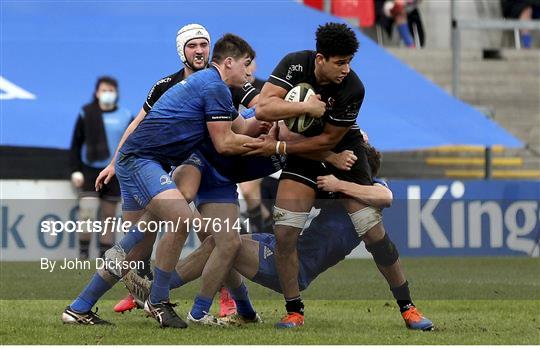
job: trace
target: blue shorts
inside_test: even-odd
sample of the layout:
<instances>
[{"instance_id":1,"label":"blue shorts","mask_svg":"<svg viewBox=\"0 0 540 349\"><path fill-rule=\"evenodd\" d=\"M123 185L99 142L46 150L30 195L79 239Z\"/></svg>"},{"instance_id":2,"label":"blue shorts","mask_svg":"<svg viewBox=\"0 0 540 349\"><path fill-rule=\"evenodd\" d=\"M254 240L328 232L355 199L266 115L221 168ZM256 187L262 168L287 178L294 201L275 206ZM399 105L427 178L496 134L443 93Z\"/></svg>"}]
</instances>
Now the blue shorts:
<instances>
[{"instance_id":1,"label":"blue shorts","mask_svg":"<svg viewBox=\"0 0 540 349\"><path fill-rule=\"evenodd\" d=\"M279 293L282 293L274 257L276 241L274 234L260 233L252 234L252 239L259 242L259 268L257 273L252 280L258 284L271 289ZM308 287L311 278L308 278L300 260L299 278L298 278L300 290L302 291Z\"/></svg>"},{"instance_id":2,"label":"blue shorts","mask_svg":"<svg viewBox=\"0 0 540 349\"><path fill-rule=\"evenodd\" d=\"M153 197L164 191L171 189L176 189L176 186L167 172L165 171L160 163L154 160L139 158L134 155L126 155L120 152L115 167L116 174L120 187L122 202L122 209L125 211L136 211L144 209L149 203Z\"/></svg>"},{"instance_id":3,"label":"blue shorts","mask_svg":"<svg viewBox=\"0 0 540 349\"><path fill-rule=\"evenodd\" d=\"M219 173L199 151L194 151L187 160L183 162L183 165L192 165L199 169L201 173L201 183L195 201L197 207L206 203L231 203L239 205L238 198L237 185L233 182Z\"/></svg>"}]
</instances>

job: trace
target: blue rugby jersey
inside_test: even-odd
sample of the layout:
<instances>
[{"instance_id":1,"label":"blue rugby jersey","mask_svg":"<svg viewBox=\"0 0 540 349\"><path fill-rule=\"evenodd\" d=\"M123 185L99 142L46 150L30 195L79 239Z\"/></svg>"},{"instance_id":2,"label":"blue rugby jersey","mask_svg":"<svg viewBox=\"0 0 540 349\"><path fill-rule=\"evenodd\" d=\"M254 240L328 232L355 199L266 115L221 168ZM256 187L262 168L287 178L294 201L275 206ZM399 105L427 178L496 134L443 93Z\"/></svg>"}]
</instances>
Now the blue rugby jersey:
<instances>
[{"instance_id":1,"label":"blue rugby jersey","mask_svg":"<svg viewBox=\"0 0 540 349\"><path fill-rule=\"evenodd\" d=\"M169 166L181 164L201 142L209 137L205 122L220 121L232 121L239 115L233 105L231 93L228 86L223 82L217 69L212 67L195 73L166 91L153 106L150 111L126 141L120 151L127 155L131 154L143 158L155 160Z\"/></svg>"}]
</instances>

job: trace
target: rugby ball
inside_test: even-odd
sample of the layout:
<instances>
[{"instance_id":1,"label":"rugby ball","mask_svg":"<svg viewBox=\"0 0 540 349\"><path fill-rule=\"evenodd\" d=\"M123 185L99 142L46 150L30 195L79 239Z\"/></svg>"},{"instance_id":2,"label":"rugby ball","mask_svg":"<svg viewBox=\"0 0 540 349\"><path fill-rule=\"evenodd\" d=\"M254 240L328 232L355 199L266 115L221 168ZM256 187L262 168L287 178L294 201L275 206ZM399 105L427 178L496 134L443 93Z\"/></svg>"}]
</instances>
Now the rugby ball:
<instances>
[{"instance_id":1,"label":"rugby ball","mask_svg":"<svg viewBox=\"0 0 540 349\"><path fill-rule=\"evenodd\" d=\"M302 134L308 130L308 129L316 124L318 124L319 120L308 116L306 114L284 120L285 123L289 129L293 132ZM284 99L285 101L292 102L300 102L308 100L308 98L311 96L316 94L310 84L304 83L300 83L288 91Z\"/></svg>"}]
</instances>

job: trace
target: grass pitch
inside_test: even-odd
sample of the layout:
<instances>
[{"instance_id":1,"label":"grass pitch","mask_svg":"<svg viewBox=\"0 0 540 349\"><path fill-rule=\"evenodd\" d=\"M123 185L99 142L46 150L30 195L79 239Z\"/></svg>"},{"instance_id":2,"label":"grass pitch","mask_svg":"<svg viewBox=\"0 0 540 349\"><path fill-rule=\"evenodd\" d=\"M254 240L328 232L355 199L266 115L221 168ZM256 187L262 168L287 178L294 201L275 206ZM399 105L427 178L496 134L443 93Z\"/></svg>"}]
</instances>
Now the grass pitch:
<instances>
[{"instance_id":1,"label":"grass pitch","mask_svg":"<svg viewBox=\"0 0 540 349\"><path fill-rule=\"evenodd\" d=\"M88 327L63 325L60 320L61 312L81 290L91 275L92 271L61 271L50 273L39 270L39 262L4 262L0 264L0 344L331 344L540 344L540 260L527 258L459 258L407 259L403 261L411 287L413 298L421 311L435 323L436 330L432 332L407 331L385 283L371 260L347 260L320 276L304 294L306 309L306 324L303 328L291 330L277 330L272 327L283 313L283 302L281 296L252 283L248 284L254 304L263 317L264 323L240 328L205 328L192 326L185 330L159 329L155 320L144 317L142 310L119 315L111 309L117 299L125 296L125 289L118 284L98 305L101 317L115 323L115 327ZM198 288L197 282L172 292L172 298L179 303L177 310L184 317Z\"/></svg>"}]
</instances>

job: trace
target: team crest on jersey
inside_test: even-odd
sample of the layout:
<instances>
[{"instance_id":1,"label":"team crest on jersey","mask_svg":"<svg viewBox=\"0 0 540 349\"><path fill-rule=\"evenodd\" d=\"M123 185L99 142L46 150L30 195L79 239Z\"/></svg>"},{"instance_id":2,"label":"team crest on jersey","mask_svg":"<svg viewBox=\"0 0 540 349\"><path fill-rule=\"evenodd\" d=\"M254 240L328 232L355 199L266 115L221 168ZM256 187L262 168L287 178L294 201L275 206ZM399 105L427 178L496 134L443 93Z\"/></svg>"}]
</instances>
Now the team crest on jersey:
<instances>
[{"instance_id":1,"label":"team crest on jersey","mask_svg":"<svg viewBox=\"0 0 540 349\"><path fill-rule=\"evenodd\" d=\"M267 259L268 257L273 255L273 252L266 246L264 246L264 255L263 253L264 259Z\"/></svg>"},{"instance_id":2,"label":"team crest on jersey","mask_svg":"<svg viewBox=\"0 0 540 349\"><path fill-rule=\"evenodd\" d=\"M160 185L163 185L172 184L172 181L168 175L162 175L160 178Z\"/></svg>"}]
</instances>

